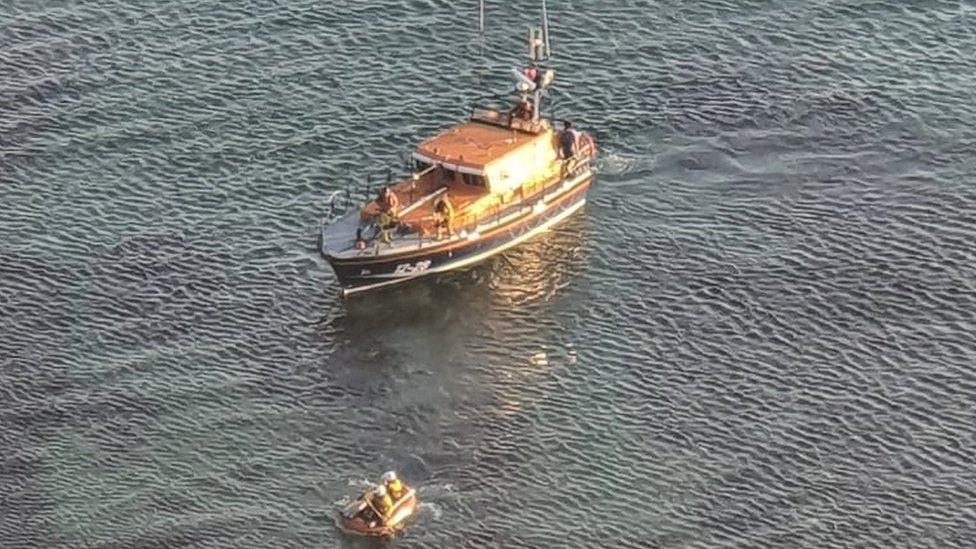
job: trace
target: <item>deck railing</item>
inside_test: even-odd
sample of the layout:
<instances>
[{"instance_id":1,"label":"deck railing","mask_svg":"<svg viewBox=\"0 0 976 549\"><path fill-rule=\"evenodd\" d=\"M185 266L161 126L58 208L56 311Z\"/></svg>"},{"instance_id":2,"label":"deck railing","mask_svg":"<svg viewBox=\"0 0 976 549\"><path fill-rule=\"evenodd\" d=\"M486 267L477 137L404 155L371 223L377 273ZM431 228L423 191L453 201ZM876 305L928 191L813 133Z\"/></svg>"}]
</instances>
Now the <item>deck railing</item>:
<instances>
[{"instance_id":1,"label":"deck railing","mask_svg":"<svg viewBox=\"0 0 976 549\"><path fill-rule=\"evenodd\" d=\"M454 233L472 233L488 217L493 217L496 223L517 209L527 206L526 200L542 193L548 187L561 180L585 169L591 162L593 155L593 149L589 142L583 142L572 159L562 162L559 173L536 178L526 185L522 186L507 197L497 196L493 204L488 207L488 216L483 210L478 212L462 212L454 217L451 224ZM355 206L367 203L373 198L374 183L374 173L368 173L365 184L360 190L350 187L333 191L326 200L327 218L322 219L322 227ZM400 213L402 215L422 206L446 191L447 187L443 187L414 199L413 193L415 185L411 185ZM433 215L424 218L415 228L419 247L425 242L436 241L436 232ZM384 187L407 181L417 181L435 169L434 165L419 173L411 173L395 177L392 170L387 170ZM379 235L379 231L374 235L369 235L370 241Z\"/></svg>"}]
</instances>

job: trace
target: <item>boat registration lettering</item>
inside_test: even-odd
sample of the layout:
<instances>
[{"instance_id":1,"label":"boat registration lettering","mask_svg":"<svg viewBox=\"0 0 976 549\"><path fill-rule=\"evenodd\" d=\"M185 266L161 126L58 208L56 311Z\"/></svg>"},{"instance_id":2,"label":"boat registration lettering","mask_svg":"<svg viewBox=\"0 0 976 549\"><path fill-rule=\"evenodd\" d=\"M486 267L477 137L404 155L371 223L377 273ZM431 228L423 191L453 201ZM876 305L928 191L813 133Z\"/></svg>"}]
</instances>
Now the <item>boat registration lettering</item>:
<instances>
[{"instance_id":1,"label":"boat registration lettering","mask_svg":"<svg viewBox=\"0 0 976 549\"><path fill-rule=\"evenodd\" d=\"M425 260L414 263L406 263L397 265L393 275L403 275L414 274L427 271L431 264L431 260Z\"/></svg>"}]
</instances>

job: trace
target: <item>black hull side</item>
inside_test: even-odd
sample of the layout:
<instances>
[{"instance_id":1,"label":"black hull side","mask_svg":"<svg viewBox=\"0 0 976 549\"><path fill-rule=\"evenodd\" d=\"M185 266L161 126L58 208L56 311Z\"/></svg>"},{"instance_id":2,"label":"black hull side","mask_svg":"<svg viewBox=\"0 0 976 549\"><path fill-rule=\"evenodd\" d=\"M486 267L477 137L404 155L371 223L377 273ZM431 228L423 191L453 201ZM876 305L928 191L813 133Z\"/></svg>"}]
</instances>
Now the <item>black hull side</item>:
<instances>
[{"instance_id":1,"label":"black hull side","mask_svg":"<svg viewBox=\"0 0 976 549\"><path fill-rule=\"evenodd\" d=\"M557 199L539 214L531 214L485 236L460 244L454 244L425 252L382 258L367 256L350 259L339 259L325 254L338 278L344 295L401 282L430 274L446 272L480 262L531 237L536 233L563 220L584 204L587 190L591 180L591 176Z\"/></svg>"}]
</instances>

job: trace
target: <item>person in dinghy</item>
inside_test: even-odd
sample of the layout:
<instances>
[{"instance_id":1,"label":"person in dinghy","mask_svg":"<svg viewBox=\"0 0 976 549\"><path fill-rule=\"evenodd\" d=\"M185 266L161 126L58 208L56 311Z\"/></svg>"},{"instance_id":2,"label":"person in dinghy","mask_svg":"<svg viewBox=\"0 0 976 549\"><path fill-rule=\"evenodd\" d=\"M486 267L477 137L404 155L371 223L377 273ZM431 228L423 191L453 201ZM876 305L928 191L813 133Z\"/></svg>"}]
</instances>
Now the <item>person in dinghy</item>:
<instances>
[{"instance_id":1,"label":"person in dinghy","mask_svg":"<svg viewBox=\"0 0 976 549\"><path fill-rule=\"evenodd\" d=\"M381 478L381 482L365 492L359 499L346 507L339 516L339 527L355 534L384 536L392 534L402 528L405 521L416 511L418 504L414 490L402 482L394 471L387 471Z\"/></svg>"}]
</instances>

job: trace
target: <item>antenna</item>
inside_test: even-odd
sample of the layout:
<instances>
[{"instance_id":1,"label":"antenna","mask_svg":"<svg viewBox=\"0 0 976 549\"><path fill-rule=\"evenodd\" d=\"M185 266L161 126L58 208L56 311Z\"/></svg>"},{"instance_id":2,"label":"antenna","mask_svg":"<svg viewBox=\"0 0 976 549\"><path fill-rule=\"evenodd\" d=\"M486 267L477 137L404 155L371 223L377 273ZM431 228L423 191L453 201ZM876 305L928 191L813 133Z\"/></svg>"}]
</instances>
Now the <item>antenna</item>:
<instances>
[{"instance_id":1,"label":"antenna","mask_svg":"<svg viewBox=\"0 0 976 549\"><path fill-rule=\"evenodd\" d=\"M546 0L542 0L542 29L545 52L545 58L548 59L551 57L551 53L549 33L549 24Z\"/></svg>"},{"instance_id":2,"label":"antenna","mask_svg":"<svg viewBox=\"0 0 976 549\"><path fill-rule=\"evenodd\" d=\"M479 0L479 32L484 34L485 30L485 0Z\"/></svg>"},{"instance_id":3,"label":"antenna","mask_svg":"<svg viewBox=\"0 0 976 549\"><path fill-rule=\"evenodd\" d=\"M544 0L542 2L542 28L530 28L528 38L529 58L533 61L546 61L551 58L551 54L549 38L549 27L547 5Z\"/></svg>"},{"instance_id":4,"label":"antenna","mask_svg":"<svg viewBox=\"0 0 976 549\"><path fill-rule=\"evenodd\" d=\"M546 59L545 46L542 31L536 28L530 28L528 32L528 56L531 61L541 61Z\"/></svg>"},{"instance_id":5,"label":"antenna","mask_svg":"<svg viewBox=\"0 0 976 549\"><path fill-rule=\"evenodd\" d=\"M485 52L486 34L486 11L485 0L479 0L478 27L478 36L480 60L480 67L475 68L479 84L481 83L486 72Z\"/></svg>"}]
</instances>

